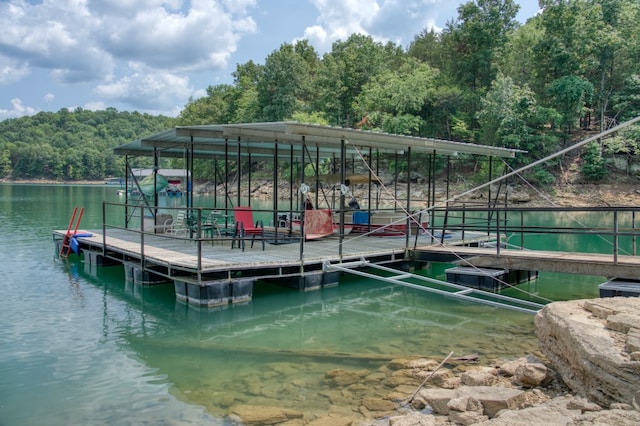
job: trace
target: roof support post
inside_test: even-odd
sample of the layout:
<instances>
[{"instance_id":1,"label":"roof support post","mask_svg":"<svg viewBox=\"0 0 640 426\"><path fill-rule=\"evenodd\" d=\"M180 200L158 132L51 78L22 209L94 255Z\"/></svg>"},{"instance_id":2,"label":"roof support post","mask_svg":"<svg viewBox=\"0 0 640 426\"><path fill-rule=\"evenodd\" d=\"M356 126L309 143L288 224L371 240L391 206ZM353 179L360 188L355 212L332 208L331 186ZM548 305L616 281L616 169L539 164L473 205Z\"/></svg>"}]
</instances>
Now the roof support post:
<instances>
[{"instance_id":1,"label":"roof support post","mask_svg":"<svg viewBox=\"0 0 640 426\"><path fill-rule=\"evenodd\" d=\"M407 175L406 212L411 214L411 162L412 156L411 147L407 147ZM406 221L405 244L405 254L408 254L410 234L411 227L413 219L412 217L407 216Z\"/></svg>"},{"instance_id":2,"label":"roof support post","mask_svg":"<svg viewBox=\"0 0 640 426\"><path fill-rule=\"evenodd\" d=\"M237 151L236 149L237 155L237 193L236 206L242 205L241 200L241 185L242 173L241 150L240 143L241 139L239 135L237 138Z\"/></svg>"},{"instance_id":3,"label":"roof support post","mask_svg":"<svg viewBox=\"0 0 640 426\"><path fill-rule=\"evenodd\" d=\"M129 172L130 168L129 163L129 155L125 155L125 228L128 228L129 220L129 210L128 206L129 198Z\"/></svg>"},{"instance_id":4,"label":"roof support post","mask_svg":"<svg viewBox=\"0 0 640 426\"><path fill-rule=\"evenodd\" d=\"M189 145L185 145L185 154L186 186L187 184L186 193L186 205L188 209L193 207L193 184L189 182L189 178L193 179L193 161L194 157L193 155L194 143L193 136L190 136L190 141ZM190 212L187 214L191 214Z\"/></svg>"},{"instance_id":5,"label":"roof support post","mask_svg":"<svg viewBox=\"0 0 640 426\"><path fill-rule=\"evenodd\" d=\"M156 225L155 220L157 214L159 203L158 201L159 195L158 195L157 176L159 168L159 154L157 148L154 147L154 169L153 173L154 177L154 203L152 212L152 216L154 221L154 225ZM154 230L155 233L155 227Z\"/></svg>"},{"instance_id":6,"label":"roof support post","mask_svg":"<svg viewBox=\"0 0 640 426\"><path fill-rule=\"evenodd\" d=\"M289 201L289 205L290 223L292 218L291 216L293 211L293 188L294 166L294 149L293 145L290 145L289 166L289 194L290 192Z\"/></svg>"},{"instance_id":7,"label":"roof support post","mask_svg":"<svg viewBox=\"0 0 640 426\"><path fill-rule=\"evenodd\" d=\"M301 203L299 198L298 206L298 210L302 211L300 212L300 229L301 235L299 249L300 267L300 271L301 275L304 275L304 256L305 234L305 209L303 205L304 201L303 199ZM299 178L300 183L298 187L297 196L306 198L306 194L301 194L300 191L301 186L306 182L304 182L305 176L305 164L306 142L306 138L303 134L301 139L302 143L301 156L300 179Z\"/></svg>"},{"instance_id":8,"label":"roof support post","mask_svg":"<svg viewBox=\"0 0 640 426\"><path fill-rule=\"evenodd\" d=\"M229 139L225 138L224 153L224 164L225 164L224 168L225 176L224 182L225 204L225 212L229 207L229 190L228 186L229 172L229 145L228 140Z\"/></svg>"},{"instance_id":9,"label":"roof support post","mask_svg":"<svg viewBox=\"0 0 640 426\"><path fill-rule=\"evenodd\" d=\"M315 204L314 204L316 208L319 208L319 195L320 191L319 176L320 156L320 152L319 147L317 144L316 146L315 165L314 169L315 173Z\"/></svg>"},{"instance_id":10,"label":"roof support post","mask_svg":"<svg viewBox=\"0 0 640 426\"><path fill-rule=\"evenodd\" d=\"M376 174L377 180L376 189L376 199L375 208L377 209L379 208L380 196L380 182L379 178L380 174L380 152L376 150Z\"/></svg>"},{"instance_id":11,"label":"roof support post","mask_svg":"<svg viewBox=\"0 0 640 426\"><path fill-rule=\"evenodd\" d=\"M344 138L342 138L340 144L340 177L341 187L345 184L346 174L346 143ZM340 206L339 204L340 212L340 222L344 225L345 217L345 195L341 189L340 194ZM339 244L339 256L341 262L342 260L343 252L342 248L342 244Z\"/></svg>"},{"instance_id":12,"label":"roof support post","mask_svg":"<svg viewBox=\"0 0 640 426\"><path fill-rule=\"evenodd\" d=\"M278 142L277 138L274 142L273 170L273 183L272 220L274 224L275 236L275 241L278 242L278 229L279 225L278 210L278 202L279 198L278 189L279 178L278 167Z\"/></svg>"},{"instance_id":13,"label":"roof support post","mask_svg":"<svg viewBox=\"0 0 640 426\"><path fill-rule=\"evenodd\" d=\"M493 179L493 158L491 155L489 158L489 179L487 180L492 181ZM492 197L492 192L491 185L489 185L488 188L488 198L487 196L488 203L487 207L491 209Z\"/></svg>"},{"instance_id":14,"label":"roof support post","mask_svg":"<svg viewBox=\"0 0 640 426\"><path fill-rule=\"evenodd\" d=\"M248 172L248 195L248 206L251 206L251 185L252 169L251 152L248 152L248 165L249 163Z\"/></svg>"},{"instance_id":15,"label":"roof support post","mask_svg":"<svg viewBox=\"0 0 640 426\"><path fill-rule=\"evenodd\" d=\"M398 185L398 153L397 150L394 154L394 198L394 212L397 208Z\"/></svg>"},{"instance_id":16,"label":"roof support post","mask_svg":"<svg viewBox=\"0 0 640 426\"><path fill-rule=\"evenodd\" d=\"M214 153L213 158L213 162L214 182L214 190L213 194L214 208L217 208L218 203L217 200L217 196L218 176L218 167L216 155Z\"/></svg>"},{"instance_id":17,"label":"roof support post","mask_svg":"<svg viewBox=\"0 0 640 426\"><path fill-rule=\"evenodd\" d=\"M371 180L372 182L372 171L371 166L372 156L372 152L373 152L371 147L369 147L368 162L367 166L368 172L368 200L367 204L368 206L368 210L371 211L372 201L372 196L371 192L372 186Z\"/></svg>"}]
</instances>

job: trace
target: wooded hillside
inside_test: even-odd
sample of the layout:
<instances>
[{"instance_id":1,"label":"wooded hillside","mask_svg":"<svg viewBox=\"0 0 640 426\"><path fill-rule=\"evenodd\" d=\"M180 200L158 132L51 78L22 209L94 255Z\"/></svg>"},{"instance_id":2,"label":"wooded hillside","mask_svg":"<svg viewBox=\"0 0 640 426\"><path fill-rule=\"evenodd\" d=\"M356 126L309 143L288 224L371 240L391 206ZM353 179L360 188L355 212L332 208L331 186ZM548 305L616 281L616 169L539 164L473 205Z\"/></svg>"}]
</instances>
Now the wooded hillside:
<instances>
[{"instance_id":1,"label":"wooded hillside","mask_svg":"<svg viewBox=\"0 0 640 426\"><path fill-rule=\"evenodd\" d=\"M371 37L357 34L333 44L331 51L320 56L307 41L281 45L259 64L253 61L236 65L233 84L209 86L205 97L192 100L175 120L112 110L92 112L82 110L40 114L0 123L0 177L43 177L61 179L90 179L123 174L121 163L111 155L110 147L173 125L295 120L523 149L529 152L516 160L514 166L530 163L568 145L581 132L600 130L640 115L640 4L635 0L539 0L544 11L521 26L515 19L519 7L513 0L477 0L463 4L441 33L426 30L416 36L409 46L375 42ZM585 147L579 167L585 179L597 180L606 175L608 160L613 154L636 155L640 141L640 130L632 128L617 137ZM533 180L545 184L553 180L556 162L532 171ZM203 164L196 168L196 178L208 178L212 168Z\"/></svg>"}]
</instances>

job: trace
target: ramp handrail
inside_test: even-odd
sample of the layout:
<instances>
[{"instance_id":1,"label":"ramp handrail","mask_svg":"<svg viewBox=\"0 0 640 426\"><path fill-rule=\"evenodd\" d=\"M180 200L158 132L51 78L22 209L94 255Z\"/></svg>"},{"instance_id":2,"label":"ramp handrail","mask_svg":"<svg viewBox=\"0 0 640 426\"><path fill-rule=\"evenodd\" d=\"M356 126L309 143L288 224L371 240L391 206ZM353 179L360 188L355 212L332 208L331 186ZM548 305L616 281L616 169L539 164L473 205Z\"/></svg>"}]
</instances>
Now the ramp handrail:
<instances>
[{"instance_id":1,"label":"ramp handrail","mask_svg":"<svg viewBox=\"0 0 640 426\"><path fill-rule=\"evenodd\" d=\"M339 271L372 279L379 280L406 287L419 290L438 294L462 300L533 314L537 313L544 305L537 303L472 288L416 274L409 273L381 265L370 263L369 261L362 259L363 260L351 262L334 264L326 261L323 266L324 272ZM418 280L430 284L435 284L449 288L458 291L448 291L403 281L401 281L408 278ZM365 267L394 274L394 276L386 277L357 269ZM481 299L479 296L489 298L494 300ZM479 297L471 296L475 295Z\"/></svg>"}]
</instances>

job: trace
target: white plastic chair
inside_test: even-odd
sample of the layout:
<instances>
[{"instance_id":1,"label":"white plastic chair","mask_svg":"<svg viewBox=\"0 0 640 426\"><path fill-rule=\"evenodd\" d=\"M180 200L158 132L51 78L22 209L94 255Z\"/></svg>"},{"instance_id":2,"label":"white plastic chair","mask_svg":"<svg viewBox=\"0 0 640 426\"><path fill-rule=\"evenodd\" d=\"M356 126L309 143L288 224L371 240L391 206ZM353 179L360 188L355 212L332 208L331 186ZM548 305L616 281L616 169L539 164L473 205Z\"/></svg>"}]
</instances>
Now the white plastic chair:
<instances>
[{"instance_id":1,"label":"white plastic chair","mask_svg":"<svg viewBox=\"0 0 640 426\"><path fill-rule=\"evenodd\" d=\"M169 219L164 223L165 229L167 234L173 234L175 235L180 234L187 233L186 220L186 211L179 211L177 214L175 219Z\"/></svg>"}]
</instances>

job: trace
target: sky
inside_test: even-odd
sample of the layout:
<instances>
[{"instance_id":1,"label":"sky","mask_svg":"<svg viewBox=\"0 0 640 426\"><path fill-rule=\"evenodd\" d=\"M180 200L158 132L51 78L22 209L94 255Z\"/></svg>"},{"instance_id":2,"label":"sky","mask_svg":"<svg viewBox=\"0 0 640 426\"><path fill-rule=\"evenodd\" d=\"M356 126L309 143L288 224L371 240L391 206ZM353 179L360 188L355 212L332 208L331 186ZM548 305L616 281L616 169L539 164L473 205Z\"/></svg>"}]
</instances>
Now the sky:
<instances>
[{"instance_id":1,"label":"sky","mask_svg":"<svg viewBox=\"0 0 640 426\"><path fill-rule=\"evenodd\" d=\"M320 55L330 51L333 42L346 39L353 33L365 34L380 42L393 42L405 48L423 30L442 29L448 21L456 19L458 6L469 1L447 0L0 0L0 120L35 114L42 111L57 111L61 108L99 110L111 107L121 111L134 111L176 117L190 100L205 96L207 86L233 83L232 74L237 65L251 61L263 64L266 57L283 44L306 38ZM523 23L538 12L537 0L515 0L521 6L517 19Z\"/></svg>"}]
</instances>

